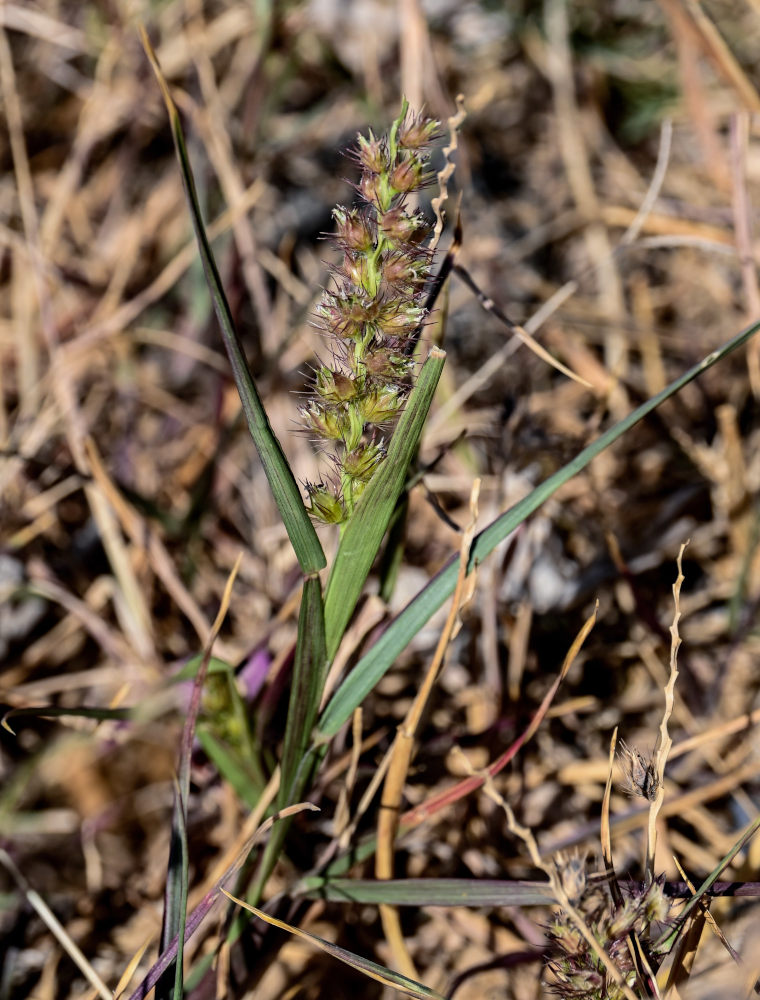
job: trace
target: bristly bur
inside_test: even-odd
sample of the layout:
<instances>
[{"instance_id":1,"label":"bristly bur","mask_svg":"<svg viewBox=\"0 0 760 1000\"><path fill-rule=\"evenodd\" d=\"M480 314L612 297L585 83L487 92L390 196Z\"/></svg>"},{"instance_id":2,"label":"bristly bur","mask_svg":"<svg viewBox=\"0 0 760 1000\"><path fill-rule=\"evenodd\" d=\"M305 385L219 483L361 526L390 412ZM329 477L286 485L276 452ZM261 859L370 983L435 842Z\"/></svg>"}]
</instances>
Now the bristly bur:
<instances>
[{"instance_id":1,"label":"bristly bur","mask_svg":"<svg viewBox=\"0 0 760 1000\"><path fill-rule=\"evenodd\" d=\"M659 782L654 763L651 759L647 759L638 749L630 747L621 739L618 754L624 777L622 788L628 794L642 797L651 802L655 800L659 787Z\"/></svg>"},{"instance_id":2,"label":"bristly bur","mask_svg":"<svg viewBox=\"0 0 760 1000\"><path fill-rule=\"evenodd\" d=\"M670 904L663 890L664 879L656 879L644 886L620 886L620 899L615 903L608 882L585 873L585 857L576 855L557 855L555 864L565 890L601 949L612 959L626 985L633 988L637 975L630 945L630 936L635 935L639 948L651 967L654 958L653 937L660 932L662 923L669 918ZM625 992L621 986L612 981L599 955L560 907L547 927L551 953L549 964L551 991L563 1000L624 1000Z\"/></svg>"},{"instance_id":3,"label":"bristly bur","mask_svg":"<svg viewBox=\"0 0 760 1000\"><path fill-rule=\"evenodd\" d=\"M364 204L353 208L337 207L333 213L336 226L334 241L344 255L341 265L334 270L332 287L324 292L316 309L316 325L333 340L331 364L320 364L313 383L311 400L299 409L304 427L322 442L334 442L332 457L334 471L320 484L306 484L309 511L314 518L325 523L343 523L349 519L355 505L373 473L385 459L383 431L398 417L409 395L414 368L413 353L419 332L426 319L423 294L431 272L433 254L424 245L431 227L423 215L406 207L407 196L429 182L427 147L439 134L439 122L421 115L409 114L406 100L387 137L359 136L351 155L363 171L356 188Z\"/></svg>"}]
</instances>

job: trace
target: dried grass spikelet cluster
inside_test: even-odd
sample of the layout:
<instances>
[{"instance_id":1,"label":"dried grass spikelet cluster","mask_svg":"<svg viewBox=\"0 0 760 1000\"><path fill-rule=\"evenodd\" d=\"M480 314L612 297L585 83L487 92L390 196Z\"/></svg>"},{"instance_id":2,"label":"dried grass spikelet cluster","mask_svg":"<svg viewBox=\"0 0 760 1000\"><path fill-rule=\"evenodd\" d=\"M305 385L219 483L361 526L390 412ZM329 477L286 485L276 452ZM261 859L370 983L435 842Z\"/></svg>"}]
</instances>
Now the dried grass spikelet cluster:
<instances>
[{"instance_id":1,"label":"dried grass spikelet cluster","mask_svg":"<svg viewBox=\"0 0 760 1000\"><path fill-rule=\"evenodd\" d=\"M571 899L602 949L609 955L630 987L635 981L635 971L628 936L635 934L645 954L649 957L649 942L662 928L660 924L668 918L670 904L664 893L662 879L656 879L647 885L626 887L621 885L622 903L616 905L607 881L585 876L585 859L565 859L558 856L556 860L561 880L566 889L571 884L573 888ZM599 956L561 909L554 916L547 929L552 945L553 956L549 964L552 980L551 989L564 1000L623 1000L623 991L610 977Z\"/></svg>"},{"instance_id":2,"label":"dried grass spikelet cluster","mask_svg":"<svg viewBox=\"0 0 760 1000\"><path fill-rule=\"evenodd\" d=\"M654 760L650 757L644 756L637 748L628 746L621 738L618 756L623 774L623 781L621 785L621 790L632 796L639 796L646 799L651 803L655 801L660 785Z\"/></svg>"},{"instance_id":3,"label":"dried grass spikelet cluster","mask_svg":"<svg viewBox=\"0 0 760 1000\"><path fill-rule=\"evenodd\" d=\"M383 430L399 415L408 396L414 367L413 352L418 332L426 317L424 302L425 286L431 272L432 254L424 245L431 227L423 215L406 207L407 196L429 182L427 147L439 134L439 122L421 115L409 115L407 102L385 138L359 136L352 153L362 170L357 189L362 200L361 207L335 209L336 241L343 253L343 262L334 272L334 287L325 291L316 309L316 326L331 339L331 362L317 367L311 398L300 410L303 426L324 445L332 446L332 470L323 483L306 483L310 514L320 522L341 524L349 518L359 497L385 456Z\"/></svg>"}]
</instances>

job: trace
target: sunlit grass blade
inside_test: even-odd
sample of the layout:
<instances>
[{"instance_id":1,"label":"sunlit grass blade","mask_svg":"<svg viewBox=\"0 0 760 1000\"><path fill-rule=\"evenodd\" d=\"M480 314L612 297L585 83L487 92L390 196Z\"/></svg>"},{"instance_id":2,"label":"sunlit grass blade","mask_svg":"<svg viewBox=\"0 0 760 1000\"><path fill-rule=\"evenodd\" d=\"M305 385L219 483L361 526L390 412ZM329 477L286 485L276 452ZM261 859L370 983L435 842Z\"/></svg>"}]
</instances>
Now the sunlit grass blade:
<instances>
[{"instance_id":1,"label":"sunlit grass blade","mask_svg":"<svg viewBox=\"0 0 760 1000\"><path fill-rule=\"evenodd\" d=\"M459 560L454 556L394 620L371 649L356 665L337 690L324 712L319 725L321 738L328 739L334 735L380 680L409 642L452 593L456 584ZM501 542L562 486L633 426L709 368L748 341L760 328L759 321L750 325L611 428L579 453L575 458L493 522L474 539L470 554L470 568L479 563Z\"/></svg>"},{"instance_id":2,"label":"sunlit grass blade","mask_svg":"<svg viewBox=\"0 0 760 1000\"><path fill-rule=\"evenodd\" d=\"M8 721L15 718L87 718L102 721L112 720L121 721L153 717L156 707L154 698L127 707L63 706L27 706L10 709L0 718L0 726L15 735ZM170 684L191 680L195 677L203 660L203 654L199 655L191 659L183 668L169 679ZM212 656L207 666L207 675L231 672L233 668L224 661Z\"/></svg>"},{"instance_id":3,"label":"sunlit grass blade","mask_svg":"<svg viewBox=\"0 0 760 1000\"><path fill-rule=\"evenodd\" d=\"M286 931L307 941L327 954L382 984L395 990L403 995L421 1000L445 1000L442 996L435 991L419 983L376 963L370 961L321 938L286 923L236 898L223 889L222 891L233 901L270 925Z\"/></svg>"},{"instance_id":4,"label":"sunlit grass blade","mask_svg":"<svg viewBox=\"0 0 760 1000\"><path fill-rule=\"evenodd\" d=\"M304 889L308 898L371 904L389 904L399 906L524 906L547 905L554 902L550 886L545 882L445 878L391 879L384 880L339 878L333 879L310 877L304 879L299 889Z\"/></svg>"},{"instance_id":5,"label":"sunlit grass blade","mask_svg":"<svg viewBox=\"0 0 760 1000\"><path fill-rule=\"evenodd\" d=\"M196 191L179 115L145 30L141 29L143 44L153 67L168 111L177 155L204 271L247 422L278 508L303 573L314 573L326 565L324 553L301 497L300 491L280 444L273 431L249 370L241 343L236 330L211 247L208 241Z\"/></svg>"},{"instance_id":6,"label":"sunlit grass blade","mask_svg":"<svg viewBox=\"0 0 760 1000\"><path fill-rule=\"evenodd\" d=\"M345 528L330 574L325 597L325 623L328 658L333 659L358 599L406 481L409 464L416 450L445 359L445 353L435 347L428 356L391 439L387 456L367 486Z\"/></svg>"}]
</instances>

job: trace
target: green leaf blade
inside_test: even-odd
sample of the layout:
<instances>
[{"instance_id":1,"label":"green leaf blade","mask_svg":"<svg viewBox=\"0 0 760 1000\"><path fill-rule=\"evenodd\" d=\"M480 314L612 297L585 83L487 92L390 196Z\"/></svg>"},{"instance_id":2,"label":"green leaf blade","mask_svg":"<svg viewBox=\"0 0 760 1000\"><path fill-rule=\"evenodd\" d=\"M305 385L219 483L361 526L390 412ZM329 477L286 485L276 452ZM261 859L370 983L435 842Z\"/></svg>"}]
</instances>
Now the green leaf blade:
<instances>
[{"instance_id":1,"label":"green leaf blade","mask_svg":"<svg viewBox=\"0 0 760 1000\"><path fill-rule=\"evenodd\" d=\"M408 467L416 450L445 360L445 352L435 347L428 356L392 437L386 458L367 486L346 526L330 575L325 595L325 621L328 657L332 660L347 626L406 481Z\"/></svg>"},{"instance_id":2,"label":"green leaf blade","mask_svg":"<svg viewBox=\"0 0 760 1000\"><path fill-rule=\"evenodd\" d=\"M278 807L283 808L293 803L291 796L298 768L307 750L318 714L328 666L325 639L325 620L320 581L318 577L310 577L305 581L299 617L298 632L281 766L281 778Z\"/></svg>"},{"instance_id":3,"label":"green leaf blade","mask_svg":"<svg viewBox=\"0 0 760 1000\"><path fill-rule=\"evenodd\" d=\"M320 738L326 740L335 734L384 675L409 642L455 590L460 558L454 556L394 620L375 644L347 676L327 706L320 721ZM475 538L470 551L469 570L477 565L554 493L622 435L682 388L720 360L747 342L760 328L760 320L750 325L604 433L561 469L542 483L527 496L495 520Z\"/></svg>"},{"instance_id":4,"label":"green leaf blade","mask_svg":"<svg viewBox=\"0 0 760 1000\"><path fill-rule=\"evenodd\" d=\"M175 148L203 268L246 419L276 503L302 571L306 574L317 572L326 565L326 559L312 522L304 505L299 488L279 441L274 433L250 372L225 293L212 250L206 234L179 114L147 36L143 30L143 42L162 91L170 119Z\"/></svg>"},{"instance_id":5,"label":"green leaf blade","mask_svg":"<svg viewBox=\"0 0 760 1000\"><path fill-rule=\"evenodd\" d=\"M308 898L342 902L404 906L532 906L553 904L554 899L550 886L545 882L444 878L390 879L313 878L304 879L302 886Z\"/></svg>"}]
</instances>

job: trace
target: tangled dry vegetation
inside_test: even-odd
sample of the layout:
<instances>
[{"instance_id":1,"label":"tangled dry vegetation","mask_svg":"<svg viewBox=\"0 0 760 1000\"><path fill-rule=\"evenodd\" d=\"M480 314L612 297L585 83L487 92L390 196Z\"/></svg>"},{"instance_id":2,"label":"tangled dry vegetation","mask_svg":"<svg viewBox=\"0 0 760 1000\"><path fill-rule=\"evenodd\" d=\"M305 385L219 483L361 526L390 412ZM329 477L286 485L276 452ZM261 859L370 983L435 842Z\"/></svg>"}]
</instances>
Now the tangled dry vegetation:
<instances>
[{"instance_id":1,"label":"tangled dry vegetation","mask_svg":"<svg viewBox=\"0 0 760 1000\"><path fill-rule=\"evenodd\" d=\"M162 1L146 4L7 0L0 8L0 83L5 124L0 179L0 661L0 696L6 708L109 709L142 704L140 716L126 721L18 714L0 735L0 932L3 954L0 1000L131 995L157 955L179 743L188 691L166 681L204 647L238 553L243 559L214 656L239 668L234 695L220 673L209 677L193 761L188 817L190 908L212 887L250 835L256 787L272 774L283 732L301 575L244 423L197 255L164 107L136 29L143 18L182 115L200 196L231 308L273 427L302 483L319 481L318 455L298 426L298 407L321 349L313 314L338 255L321 235L333 231L332 206L352 204L357 168L341 151L370 126L381 133L395 117L402 93L445 123L460 92L465 105L441 248L446 253L461 192L462 249L424 337L441 336L448 358L421 447L395 590L378 597L376 578L337 659L344 668L461 545L474 477L481 477L478 524L488 523L622 416L760 316L755 237L760 170L759 8L749 0L507 3L467 0ZM578 875L575 847L601 872L600 820L614 727L633 749L628 776L655 795L649 764L665 706L677 555L684 541L678 677L654 871L669 883L704 880L758 814L760 443L760 339L708 370L575 476L481 566L420 727L403 808L418 806L499 757L527 727L597 599L597 620L538 729L493 783L438 811L395 843L395 876L542 880L515 822L530 829L543 862L562 850L564 881ZM446 996L536 998L555 988L567 997L577 985L549 945L577 933L546 907L408 906L398 924L419 978ZM339 735L308 797L322 812L297 815L265 896L285 892L332 851L413 700L444 624L434 617L365 701L360 729ZM383 988L279 930L227 953L190 997L378 997ZM740 963L708 925L691 950L683 1000L750 996L758 976L759 905L752 896L715 899L710 909ZM299 899L280 912L285 920L386 966L400 958L375 905ZM611 788L611 848L618 875L643 880L648 803ZM629 902L629 923L611 927L585 874L574 899L610 947L662 913L652 895ZM760 863L760 840L749 840L721 880L754 883ZM210 918L187 945L187 969L225 937L219 918ZM567 377L525 347L500 310L587 384ZM218 748L257 746L242 774ZM66 934L62 944L28 894L36 891ZM374 805L359 824L357 839L377 822ZM335 546L334 527L319 528L328 556Z\"/></svg>"}]
</instances>

